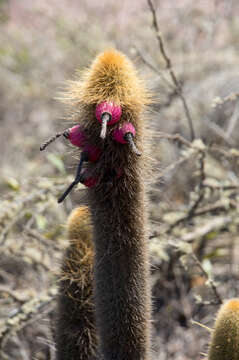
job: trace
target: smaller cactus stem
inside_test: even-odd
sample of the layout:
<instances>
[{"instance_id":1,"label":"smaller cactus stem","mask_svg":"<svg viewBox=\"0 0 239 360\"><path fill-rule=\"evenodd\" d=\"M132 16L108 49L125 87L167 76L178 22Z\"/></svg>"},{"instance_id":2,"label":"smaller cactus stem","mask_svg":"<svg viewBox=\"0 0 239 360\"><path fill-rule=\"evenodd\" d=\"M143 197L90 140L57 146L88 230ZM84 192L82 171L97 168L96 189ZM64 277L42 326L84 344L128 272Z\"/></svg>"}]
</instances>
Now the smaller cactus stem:
<instances>
[{"instance_id":1,"label":"smaller cactus stem","mask_svg":"<svg viewBox=\"0 0 239 360\"><path fill-rule=\"evenodd\" d=\"M89 158L88 152L84 151L81 154L80 162L79 162L75 179L74 180L66 190L63 194L58 200L58 204L59 203L63 202L66 197L71 191L74 187L76 185L81 181L81 172L83 164L86 160L87 162Z\"/></svg>"},{"instance_id":2,"label":"smaller cactus stem","mask_svg":"<svg viewBox=\"0 0 239 360\"><path fill-rule=\"evenodd\" d=\"M101 131L100 136L103 139L105 139L106 135L107 124L111 119L111 114L107 112L104 112L101 117L102 123Z\"/></svg>"},{"instance_id":3,"label":"smaller cactus stem","mask_svg":"<svg viewBox=\"0 0 239 360\"><path fill-rule=\"evenodd\" d=\"M212 333L210 346L209 347L208 360L238 360L239 358L239 300L237 297L226 302L221 306L216 318L214 329Z\"/></svg>"},{"instance_id":4,"label":"smaller cactus stem","mask_svg":"<svg viewBox=\"0 0 239 360\"><path fill-rule=\"evenodd\" d=\"M124 139L127 141L130 146L132 150L136 155L141 156L141 153L136 146L133 139L133 134L129 132L124 135Z\"/></svg>"}]
</instances>

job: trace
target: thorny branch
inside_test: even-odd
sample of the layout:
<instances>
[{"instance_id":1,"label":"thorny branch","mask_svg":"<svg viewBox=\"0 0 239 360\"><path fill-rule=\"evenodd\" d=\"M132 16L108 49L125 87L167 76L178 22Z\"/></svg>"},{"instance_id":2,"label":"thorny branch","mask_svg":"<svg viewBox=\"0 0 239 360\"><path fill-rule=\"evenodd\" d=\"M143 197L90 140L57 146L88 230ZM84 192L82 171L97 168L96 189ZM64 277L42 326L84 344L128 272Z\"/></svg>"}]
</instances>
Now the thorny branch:
<instances>
[{"instance_id":1,"label":"thorny branch","mask_svg":"<svg viewBox=\"0 0 239 360\"><path fill-rule=\"evenodd\" d=\"M161 54L165 61L166 65L166 69L168 70L173 83L174 84L179 97L181 99L184 109L186 117L188 121L190 132L190 137L192 141L195 139L195 133L193 125L193 123L190 111L186 100L183 93L183 90L179 81L173 69L171 60L166 51L165 48L163 40L159 27L157 19L155 7L154 6L152 0L147 0L148 2L149 7L152 14L153 21L153 25Z\"/></svg>"},{"instance_id":2,"label":"thorny branch","mask_svg":"<svg viewBox=\"0 0 239 360\"><path fill-rule=\"evenodd\" d=\"M7 341L11 333L18 331L26 326L34 319L42 316L42 311L54 301L56 293L56 287L51 287L46 294L44 294L36 298L26 302L20 307L10 316L7 319L0 330L0 352L1 358L7 358L4 352L4 348Z\"/></svg>"},{"instance_id":3,"label":"thorny branch","mask_svg":"<svg viewBox=\"0 0 239 360\"><path fill-rule=\"evenodd\" d=\"M186 251L190 248L189 253L196 264L200 268L207 280L207 283L214 294L216 301L200 301L200 305L214 305L222 303L222 299L217 288L217 285L204 268L198 257L196 252L192 250L191 244L201 244L196 239L202 239L208 235L213 234L221 233L222 229L227 232L231 232L233 227L237 227L237 220L239 211L239 207L237 202L239 186L239 181L234 181L226 182L214 180L210 177L206 171L210 157L216 155L216 159L226 159L227 162L238 162L239 157L239 153L237 149L206 145L201 140L197 140L190 142L178 134L171 135L171 134L159 133L155 135L156 139L166 139L178 145L178 149L181 153L177 161L167 167L162 172L161 176L168 172L173 171L181 165L196 156L198 169L197 184L192 192L194 196L194 200L189 208L175 221L161 224L160 232L154 232L149 239L164 239L167 243L177 247L182 243L182 252ZM210 196L217 201L209 202ZM220 212L225 215L219 216ZM198 223L195 219L198 218Z\"/></svg>"},{"instance_id":4,"label":"thorny branch","mask_svg":"<svg viewBox=\"0 0 239 360\"><path fill-rule=\"evenodd\" d=\"M156 134L157 139L166 139L173 142L178 143L183 146L192 150L192 152L185 153L179 157L179 158L175 163L171 164L165 169L164 169L160 175L161 177L165 173L173 170L184 162L189 160L193 155L198 154L199 181L197 187L196 192L196 199L191 206L187 211L185 215L178 219L177 221L170 225L166 231L166 233L171 233L172 230L179 225L189 220L193 217L197 216L217 210L222 209L226 209L225 205L235 208L237 207L237 204L230 198L226 204L220 201L200 208L198 208L204 197L205 188L210 188L213 190L231 190L239 188L239 184L221 185L210 184L207 180L205 172L205 161L207 153L211 152L217 152L226 157L232 159L235 157L239 157L239 152L235 149L230 149L230 151L224 150L220 148L212 146L208 146L204 144L201 140L195 140L194 142L190 142L183 137L179 134L167 134L162 132Z\"/></svg>"},{"instance_id":5,"label":"thorny branch","mask_svg":"<svg viewBox=\"0 0 239 360\"><path fill-rule=\"evenodd\" d=\"M52 224L52 230L57 229L56 235L48 233L39 227L37 221L38 217L43 218L56 216L54 204L54 191L60 192L65 183L65 177L61 179L52 180L40 179L36 184L36 178L33 187L31 179L28 179L27 186L22 189L18 193L10 192L6 195L3 201L3 205L0 210L0 244L1 248L0 265L1 268L0 273L1 280L0 295L1 313L5 315L0 322L0 359L4 359L8 360L10 358L9 351L11 344L8 340L13 339L12 335L17 333L23 328L42 317L42 311L46 312L50 312L54 306L54 300L56 292L55 286L48 289L47 291L45 286L40 290L37 284L40 278L44 283L49 277L48 273L52 276L56 269L56 260L60 255L64 246L63 242L59 241L61 229L58 224L61 223L60 217L64 212L57 209L58 220L56 227ZM26 351L23 345L16 335L14 337L14 343L19 351ZM21 285L25 286L29 281L29 287L23 289ZM36 292L40 294L36 297L32 298ZM54 257L54 265L52 262L52 257ZM25 354L24 359L29 355Z\"/></svg>"}]
</instances>

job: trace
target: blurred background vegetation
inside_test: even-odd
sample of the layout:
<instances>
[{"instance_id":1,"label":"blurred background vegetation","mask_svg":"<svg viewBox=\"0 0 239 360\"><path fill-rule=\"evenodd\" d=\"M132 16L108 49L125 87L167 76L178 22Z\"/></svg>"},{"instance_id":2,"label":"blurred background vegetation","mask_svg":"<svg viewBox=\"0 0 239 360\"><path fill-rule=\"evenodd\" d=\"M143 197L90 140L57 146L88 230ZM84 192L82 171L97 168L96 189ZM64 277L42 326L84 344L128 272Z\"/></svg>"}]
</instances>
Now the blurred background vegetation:
<instances>
[{"instance_id":1,"label":"blurred background vegetation","mask_svg":"<svg viewBox=\"0 0 239 360\"><path fill-rule=\"evenodd\" d=\"M151 148L154 161L154 178L150 185L150 240L153 296L154 358L159 360L174 359L180 360L199 359L207 352L209 333L194 321L210 327L219 304L224 299L238 295L238 274L239 240L238 236L239 160L238 140L239 136L239 78L238 67L239 33L238 0L179 0L155 0L154 5L163 48L171 62L171 68L166 63L152 22L154 14L148 0L131 1L43 0L39 1L21 0L0 0L0 196L0 359L54 359L54 312L56 288L56 276L63 251L67 244L64 232L64 224L72 208L84 200L84 190L81 185L60 207L56 200L72 179L76 162L63 140L53 143L46 153L40 153L39 146L49 136L67 127L67 114L62 104L56 100L66 81L76 77L76 72L89 64L98 52L113 46L126 53L136 64L156 98L149 112L149 126L152 130ZM195 135L192 140L189 123L191 118ZM171 69L176 76L177 84L172 79Z\"/></svg>"}]
</instances>

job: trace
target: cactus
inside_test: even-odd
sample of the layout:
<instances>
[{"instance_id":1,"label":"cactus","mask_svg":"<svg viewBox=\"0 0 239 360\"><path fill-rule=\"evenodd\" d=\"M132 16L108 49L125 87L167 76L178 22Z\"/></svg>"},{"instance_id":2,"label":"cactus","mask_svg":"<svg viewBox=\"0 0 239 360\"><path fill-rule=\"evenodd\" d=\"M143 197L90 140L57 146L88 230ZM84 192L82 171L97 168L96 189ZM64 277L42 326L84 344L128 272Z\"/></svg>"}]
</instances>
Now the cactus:
<instances>
[{"instance_id":1,"label":"cactus","mask_svg":"<svg viewBox=\"0 0 239 360\"><path fill-rule=\"evenodd\" d=\"M84 76L84 83L79 86L79 92L87 120L84 125L91 142L102 147L102 153L96 165L89 164L89 170L99 179L96 186L88 190L94 228L95 259L94 276L97 332L99 333L100 350L105 360L113 359L118 360L150 360L150 294L148 278L148 252L146 242L146 227L144 181L144 150L143 142L145 134L144 122L141 114L144 106L148 101L147 95L130 61L123 55L114 51L109 51L99 56ZM105 137L102 145L100 121L96 122L94 115L92 119L92 106L106 102L114 107L121 106L122 112L121 117L113 124L108 123ZM126 133L131 134L136 149L127 142ZM124 137L125 143L119 140ZM118 131L123 133L118 137ZM143 155L139 156L141 151Z\"/></svg>"},{"instance_id":2,"label":"cactus","mask_svg":"<svg viewBox=\"0 0 239 360\"><path fill-rule=\"evenodd\" d=\"M68 231L71 242L63 262L58 311L59 315L57 345L58 360L94 359L98 339L99 345L96 352L106 360L150 360L150 301L148 251L146 241L146 229L145 192L144 187L146 171L145 142L146 132L144 119L142 115L144 108L150 101L150 97L130 60L116 50L108 50L98 56L90 67L83 72L80 79L71 83L64 99L70 107L75 126L57 134L45 142L40 149L44 150L49 144L62 135L82 151L75 179L57 202L62 202L79 181L88 187L88 198L92 217L94 250L94 279L93 283L95 306L95 315L97 338L95 332L91 282L93 254L89 239L85 232L81 230L82 223L82 211L75 211L68 222ZM91 232L87 224L84 228ZM82 240L85 236L85 247ZM78 217L80 221L72 221Z\"/></svg>"},{"instance_id":3,"label":"cactus","mask_svg":"<svg viewBox=\"0 0 239 360\"><path fill-rule=\"evenodd\" d=\"M81 360L94 359L96 355L97 341L95 327L93 297L92 299L93 262L92 231L89 210L85 207L79 207L72 212L68 219L67 228L68 238L70 242L63 259L59 284L58 309L57 307L58 321L56 331L57 355L57 360Z\"/></svg>"},{"instance_id":4,"label":"cactus","mask_svg":"<svg viewBox=\"0 0 239 360\"><path fill-rule=\"evenodd\" d=\"M208 360L239 360L239 299L235 298L228 301L222 305L217 315L214 329L212 333L211 344L210 344Z\"/></svg>"}]
</instances>

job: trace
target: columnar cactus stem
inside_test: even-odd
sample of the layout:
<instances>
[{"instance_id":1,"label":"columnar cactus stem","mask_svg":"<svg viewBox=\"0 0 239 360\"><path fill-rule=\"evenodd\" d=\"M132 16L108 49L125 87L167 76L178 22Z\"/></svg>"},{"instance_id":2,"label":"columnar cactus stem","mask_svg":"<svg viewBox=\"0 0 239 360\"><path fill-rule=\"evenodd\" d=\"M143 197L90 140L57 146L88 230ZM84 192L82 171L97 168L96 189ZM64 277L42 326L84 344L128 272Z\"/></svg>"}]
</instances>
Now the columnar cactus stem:
<instances>
[{"instance_id":1,"label":"columnar cactus stem","mask_svg":"<svg viewBox=\"0 0 239 360\"><path fill-rule=\"evenodd\" d=\"M131 63L122 54L112 51L99 56L87 73L87 80L82 89L84 101L90 105L91 98L87 98L87 93L95 96L99 96L97 89L101 86L103 90L102 97L94 100L101 102L105 100L121 106L122 110L121 118L115 123L107 126L107 131L101 156L96 165L89 167L100 177L97 186L88 190L93 224L95 251L94 283L97 329L99 334L100 350L103 355L104 360L150 360L150 296L148 274L148 253L146 241L146 224L144 184L144 156L139 157L139 151L135 152L127 144L127 139L122 143L115 138L114 133L117 129L124 129L125 125L131 123L130 131L134 136L138 148L144 153L143 137L145 133L142 111L147 99L143 88ZM86 127L91 143L99 143L100 129L96 131L98 123L91 118ZM112 188L106 186L104 178L107 173L112 174L117 167L121 169L123 173L120 177L112 179Z\"/></svg>"},{"instance_id":2,"label":"columnar cactus stem","mask_svg":"<svg viewBox=\"0 0 239 360\"><path fill-rule=\"evenodd\" d=\"M208 360L239 360L239 299L231 299L222 305L217 315L214 329L212 333L212 337L210 346L209 351L209 355Z\"/></svg>"},{"instance_id":3,"label":"columnar cactus stem","mask_svg":"<svg viewBox=\"0 0 239 360\"><path fill-rule=\"evenodd\" d=\"M86 207L79 207L72 212L68 220L67 227L67 231L70 242L63 259L59 284L59 291L57 315L58 315L56 334L57 350L57 360L91 360L95 359L97 346L92 288L93 276L93 255L92 228L89 211Z\"/></svg>"},{"instance_id":4,"label":"columnar cactus stem","mask_svg":"<svg viewBox=\"0 0 239 360\"><path fill-rule=\"evenodd\" d=\"M145 105L149 103L149 96L131 62L122 54L113 50L109 50L98 56L90 68L85 71L81 80L72 83L66 98L75 113L74 118L84 136L84 142L99 149L99 157L94 161L89 161L82 173L83 182L88 188L89 205L91 210L93 229L93 238L95 251L94 262L94 291L96 327L99 340L99 352L104 360L150 360L150 301L148 253L146 239L146 221L144 180L145 176L145 122L143 118L143 112ZM60 311L67 312L67 306L74 306L74 300L65 298ZM64 324L69 324L66 313L60 320L63 334ZM63 344L65 337L61 336L58 353L65 352ZM77 321L81 321L81 309L78 308L79 314L75 314ZM59 355L58 360L69 359ZM72 352L68 346L69 358Z\"/></svg>"}]
</instances>

